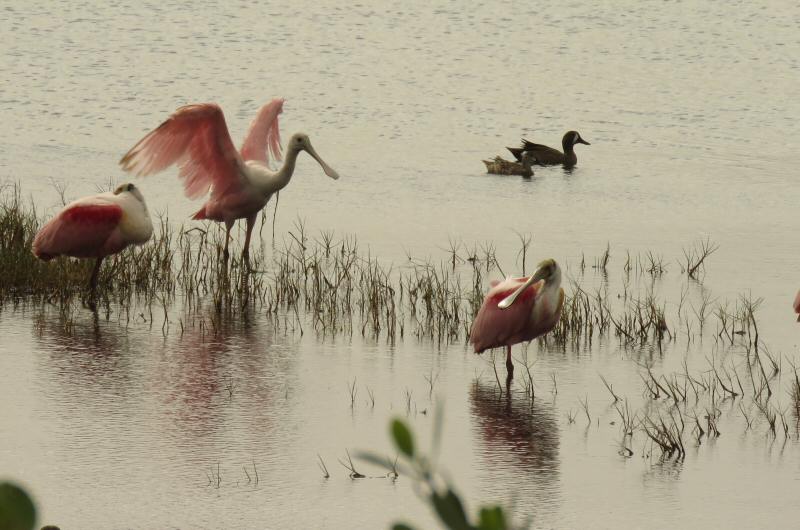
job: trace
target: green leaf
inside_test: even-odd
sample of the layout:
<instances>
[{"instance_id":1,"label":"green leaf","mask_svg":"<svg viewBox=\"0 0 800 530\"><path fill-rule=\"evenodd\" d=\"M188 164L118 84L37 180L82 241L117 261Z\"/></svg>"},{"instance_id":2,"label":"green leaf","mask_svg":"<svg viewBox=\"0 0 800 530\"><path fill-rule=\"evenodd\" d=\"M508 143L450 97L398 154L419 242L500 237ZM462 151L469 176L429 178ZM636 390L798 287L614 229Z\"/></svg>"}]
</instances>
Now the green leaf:
<instances>
[{"instance_id":1,"label":"green leaf","mask_svg":"<svg viewBox=\"0 0 800 530\"><path fill-rule=\"evenodd\" d=\"M467 520L466 514L460 499L452 490L448 489L445 495L440 495L435 492L431 494L431 500L437 513L442 521L452 530L471 530L472 527Z\"/></svg>"},{"instance_id":2,"label":"green leaf","mask_svg":"<svg viewBox=\"0 0 800 530\"><path fill-rule=\"evenodd\" d=\"M414 445L412 436L410 431L406 424L398 419L392 420L391 429L391 433L394 441L399 451L409 457L413 457L414 453Z\"/></svg>"},{"instance_id":3,"label":"green leaf","mask_svg":"<svg viewBox=\"0 0 800 530\"><path fill-rule=\"evenodd\" d=\"M493 507L485 507L480 510L479 520L479 524L478 528L481 530L506 530L507 527L503 510L500 506L495 506Z\"/></svg>"},{"instance_id":4,"label":"green leaf","mask_svg":"<svg viewBox=\"0 0 800 530\"><path fill-rule=\"evenodd\" d=\"M28 494L21 488L12 483L0 483L0 527L4 530L33 530L36 519L36 511L33 502Z\"/></svg>"}]
</instances>

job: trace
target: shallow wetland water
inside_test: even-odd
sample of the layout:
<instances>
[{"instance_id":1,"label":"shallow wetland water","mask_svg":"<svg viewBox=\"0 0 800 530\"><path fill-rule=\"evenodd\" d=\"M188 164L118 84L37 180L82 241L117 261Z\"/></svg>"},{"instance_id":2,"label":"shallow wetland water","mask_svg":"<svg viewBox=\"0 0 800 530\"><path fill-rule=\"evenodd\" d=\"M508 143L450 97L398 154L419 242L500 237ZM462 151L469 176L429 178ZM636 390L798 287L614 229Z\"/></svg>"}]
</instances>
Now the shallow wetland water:
<instances>
[{"instance_id":1,"label":"shallow wetland water","mask_svg":"<svg viewBox=\"0 0 800 530\"><path fill-rule=\"evenodd\" d=\"M128 179L115 165L122 154L177 107L190 102L218 101L237 143L258 107L273 96L287 97L281 128L284 138L301 129L343 178L332 182L303 154L291 184L282 192L272 236L273 200L259 238L258 293L245 304L236 296L215 307L214 292L192 297L181 285L169 296L108 302L95 315L75 299L69 310L30 300L4 301L0 313L0 474L25 484L40 506L40 522L71 528L386 528L397 519L435 528L432 512L415 495L406 476L390 481L378 467L355 461L367 478L353 480L337 461L362 449L391 453L387 424L396 415L406 419L427 445L439 405L444 413L441 465L473 510L481 503L500 502L535 528L790 528L799 519L800 449L793 363L800 363L800 327L790 309L798 276L796 139L800 109L799 6L648 2L595 6L588 2L552 3L533 8L501 2L475 9L453 2L378 7L325 4L195 6L190 12L174 1L133 7L102 3L13 3L1 9L0 32L9 37L0 57L0 179L16 184L44 216L61 204L54 183L71 199ZM548 256L562 263L566 295L581 302L559 335L514 348L518 375L509 389L496 381L490 355L476 356L466 343L476 267L481 291L503 274L522 274L521 238L531 236L524 273ZM380 309L393 300L393 313L363 313L355 281L347 319L342 292L337 293L338 312L309 310L306 291L293 303L274 286L300 278L282 274L281 262L303 223L309 256L331 235L334 248L357 246L361 267L385 271ZM567 129L577 129L592 146L578 146L577 168L536 168L533 179L485 175L482 163L524 137L554 146ZM187 200L173 170L137 181L153 214L167 214L172 233L203 225L187 219L198 205ZM420 277L420 270L446 277L458 310L429 309L400 282ZM718 247L691 279L682 264L705 240ZM664 452L657 442L661 419L667 434L684 422L681 451ZM593 325L580 324L580 307L589 308ZM624 435L625 417L634 419L633 437ZM319 454L331 474L326 480L317 466Z\"/></svg>"}]
</instances>

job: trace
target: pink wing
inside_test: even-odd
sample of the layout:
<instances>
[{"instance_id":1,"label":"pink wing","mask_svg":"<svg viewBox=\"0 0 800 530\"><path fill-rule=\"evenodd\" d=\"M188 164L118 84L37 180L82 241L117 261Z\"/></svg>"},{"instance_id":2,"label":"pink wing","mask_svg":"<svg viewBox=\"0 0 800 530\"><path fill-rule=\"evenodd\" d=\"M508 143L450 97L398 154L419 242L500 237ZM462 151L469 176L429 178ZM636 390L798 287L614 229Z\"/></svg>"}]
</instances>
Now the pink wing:
<instances>
[{"instance_id":1,"label":"pink wing","mask_svg":"<svg viewBox=\"0 0 800 530\"><path fill-rule=\"evenodd\" d=\"M277 160L282 160L281 151L278 115L282 113L284 98L276 98L261 107L252 123L241 149L241 155L244 160L256 160L268 164L270 153Z\"/></svg>"},{"instance_id":2,"label":"pink wing","mask_svg":"<svg viewBox=\"0 0 800 530\"><path fill-rule=\"evenodd\" d=\"M182 106L157 128L140 140L119 162L124 169L140 176L153 174L177 163L180 168L179 176L184 180L185 195L190 198L197 198L206 194L213 185L215 192L222 193L229 188L240 184L240 168L243 162L230 137L221 107L212 103Z\"/></svg>"},{"instance_id":3,"label":"pink wing","mask_svg":"<svg viewBox=\"0 0 800 530\"><path fill-rule=\"evenodd\" d=\"M470 335L470 342L473 346L476 353L480 353L487 349L508 345L510 340L521 333L530 321L533 305L544 282L540 281L535 283L523 292L509 308L501 310L497 307L498 303L512 293L528 279L526 278L508 278L502 282L496 284L489 290L473 323Z\"/></svg>"},{"instance_id":4,"label":"pink wing","mask_svg":"<svg viewBox=\"0 0 800 530\"><path fill-rule=\"evenodd\" d=\"M58 215L43 226L36 235L32 247L33 253L38 257L44 260L48 260L62 254L77 257L95 257L107 254L105 246L111 235L118 225L123 213L121 206L114 204L87 204L83 203L68 207L61 211Z\"/></svg>"}]
</instances>

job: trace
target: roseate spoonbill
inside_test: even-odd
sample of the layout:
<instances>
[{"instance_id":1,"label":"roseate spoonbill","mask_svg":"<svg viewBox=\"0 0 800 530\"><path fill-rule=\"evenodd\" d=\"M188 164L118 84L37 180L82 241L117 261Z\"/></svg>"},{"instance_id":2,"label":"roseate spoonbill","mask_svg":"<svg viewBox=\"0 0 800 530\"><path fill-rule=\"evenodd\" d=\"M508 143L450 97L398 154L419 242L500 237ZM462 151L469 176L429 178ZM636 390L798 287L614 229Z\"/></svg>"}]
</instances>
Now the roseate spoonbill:
<instances>
[{"instance_id":1,"label":"roseate spoonbill","mask_svg":"<svg viewBox=\"0 0 800 530\"><path fill-rule=\"evenodd\" d=\"M37 232L31 249L38 258L47 261L61 255L82 258L97 258L90 280L90 287L93 292L96 288L99 270L104 257L119 252L131 244L140 245L148 241L153 233L153 228L150 216L142 194L132 183L119 185L114 192L103 193L82 198L67 205Z\"/></svg>"},{"instance_id":2,"label":"roseate spoonbill","mask_svg":"<svg viewBox=\"0 0 800 530\"><path fill-rule=\"evenodd\" d=\"M577 162L577 158L574 151L574 145L581 143L587 145L591 144L583 139L577 131L567 131L562 138L562 143L563 153L553 148L544 145L533 143L523 138L521 148L507 148L519 162L523 152L529 152L533 155L535 162L540 165L563 165L569 167L574 166Z\"/></svg>"},{"instance_id":3,"label":"roseate spoonbill","mask_svg":"<svg viewBox=\"0 0 800 530\"><path fill-rule=\"evenodd\" d=\"M278 115L282 112L284 99L277 98L262 106L252 124L239 152L234 148L221 108L213 103L187 105L180 108L158 127L141 139L120 161L122 168L139 176L160 172L175 163L180 167L179 176L183 181L186 196L194 200L212 191L204 206L194 214L193 219L207 219L226 223L226 238L223 256L228 259L228 243L232 226L237 219L246 219L246 236L242 258L249 258L249 243L257 215L265 206L273 194L285 187L292 177L299 152L304 150L319 163L326 175L336 180L340 176L319 157L306 134L296 133L290 138L284 163L276 173L268 168L269 150L276 159L281 159Z\"/></svg>"},{"instance_id":4,"label":"roseate spoonbill","mask_svg":"<svg viewBox=\"0 0 800 530\"><path fill-rule=\"evenodd\" d=\"M793 304L794 310L798 315L797 321L800 322L800 290L799 290L796 296Z\"/></svg>"},{"instance_id":5,"label":"roseate spoonbill","mask_svg":"<svg viewBox=\"0 0 800 530\"><path fill-rule=\"evenodd\" d=\"M535 158L531 153L523 152L521 156L521 162L513 162L505 160L498 156L491 160L483 160L483 163L486 165L487 173L502 175L519 175L525 177L531 177L534 173L531 166L535 163Z\"/></svg>"},{"instance_id":6,"label":"roseate spoonbill","mask_svg":"<svg viewBox=\"0 0 800 530\"><path fill-rule=\"evenodd\" d=\"M509 381L513 376L514 367L511 358L511 347L515 344L533 339L545 334L554 328L560 316L564 301L564 290L560 287L561 279L561 271L559 265L552 259L547 259L539 264L537 271L528 278L507 278L501 282L494 281L491 288L485 297L472 326L470 340L476 353L481 353L487 349L505 346L507 353L506 363Z\"/></svg>"}]
</instances>

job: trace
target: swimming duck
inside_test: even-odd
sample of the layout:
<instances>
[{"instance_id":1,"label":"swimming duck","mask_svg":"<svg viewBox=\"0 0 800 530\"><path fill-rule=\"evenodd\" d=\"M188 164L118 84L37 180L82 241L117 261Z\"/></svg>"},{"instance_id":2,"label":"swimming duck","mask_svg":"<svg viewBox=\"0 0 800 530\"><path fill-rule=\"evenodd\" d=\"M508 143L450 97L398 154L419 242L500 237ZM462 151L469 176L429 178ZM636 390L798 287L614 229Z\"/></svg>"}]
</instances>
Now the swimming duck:
<instances>
[{"instance_id":1,"label":"swimming duck","mask_svg":"<svg viewBox=\"0 0 800 530\"><path fill-rule=\"evenodd\" d=\"M531 166L535 163L535 158L530 152L523 152L520 156L521 162L516 162L508 161L497 155L493 160L483 160L488 172L486 173L502 175L519 175L525 177L530 177L534 174Z\"/></svg>"},{"instance_id":2,"label":"swimming duck","mask_svg":"<svg viewBox=\"0 0 800 530\"><path fill-rule=\"evenodd\" d=\"M562 164L568 167L574 166L577 162L577 158L574 151L574 145L580 143L590 146L590 143L581 138L580 134L576 131L567 131L562 138L562 143L563 153L553 148L531 142L525 139L522 140L522 147L518 148L506 148L520 161L523 152L532 154L534 158L534 162L540 165L557 165Z\"/></svg>"}]
</instances>

